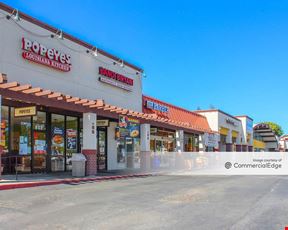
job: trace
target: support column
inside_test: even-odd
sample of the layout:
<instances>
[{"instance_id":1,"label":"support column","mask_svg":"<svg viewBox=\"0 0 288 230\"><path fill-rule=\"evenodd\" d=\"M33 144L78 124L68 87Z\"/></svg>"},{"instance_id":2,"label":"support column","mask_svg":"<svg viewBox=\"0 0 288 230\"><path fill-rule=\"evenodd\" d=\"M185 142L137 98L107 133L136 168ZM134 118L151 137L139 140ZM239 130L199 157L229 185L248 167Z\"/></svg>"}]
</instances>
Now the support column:
<instances>
[{"instance_id":1,"label":"support column","mask_svg":"<svg viewBox=\"0 0 288 230\"><path fill-rule=\"evenodd\" d=\"M141 170L145 171L149 171L151 168L151 161L150 154L151 156L150 147L150 124L141 124L140 129L140 151L141 149L140 164Z\"/></svg>"},{"instance_id":2,"label":"support column","mask_svg":"<svg viewBox=\"0 0 288 230\"><path fill-rule=\"evenodd\" d=\"M236 139L236 152L241 152L241 137L239 132L238 135Z\"/></svg>"},{"instance_id":3,"label":"support column","mask_svg":"<svg viewBox=\"0 0 288 230\"><path fill-rule=\"evenodd\" d=\"M229 130L227 135L226 138L226 152L231 152L232 150L232 132L233 131Z\"/></svg>"},{"instance_id":4,"label":"support column","mask_svg":"<svg viewBox=\"0 0 288 230\"><path fill-rule=\"evenodd\" d=\"M199 137L199 152L205 152L205 134L200 134Z\"/></svg>"},{"instance_id":5,"label":"support column","mask_svg":"<svg viewBox=\"0 0 288 230\"><path fill-rule=\"evenodd\" d=\"M86 175L95 175L97 172L97 121L97 115L94 113L84 113L83 116L83 145L82 152L86 157L87 160L86 165Z\"/></svg>"},{"instance_id":6,"label":"support column","mask_svg":"<svg viewBox=\"0 0 288 230\"><path fill-rule=\"evenodd\" d=\"M242 145L242 152L247 152L247 145Z\"/></svg>"},{"instance_id":7,"label":"support column","mask_svg":"<svg viewBox=\"0 0 288 230\"><path fill-rule=\"evenodd\" d=\"M253 133L251 133L250 138L248 145L248 150L249 152L253 152Z\"/></svg>"},{"instance_id":8,"label":"support column","mask_svg":"<svg viewBox=\"0 0 288 230\"><path fill-rule=\"evenodd\" d=\"M216 139L216 144L215 142L216 145L214 147L214 152L219 152L220 146L220 134L214 134Z\"/></svg>"},{"instance_id":9,"label":"support column","mask_svg":"<svg viewBox=\"0 0 288 230\"><path fill-rule=\"evenodd\" d=\"M2 160L3 146L0 145L0 178L1 180L2 170ZM0 122L2 122L1 111L2 113L2 97L0 94ZM2 136L0 131L0 144L2 141Z\"/></svg>"},{"instance_id":10,"label":"support column","mask_svg":"<svg viewBox=\"0 0 288 230\"><path fill-rule=\"evenodd\" d=\"M176 152L184 152L184 131L182 130L177 130L176 133Z\"/></svg>"}]
</instances>

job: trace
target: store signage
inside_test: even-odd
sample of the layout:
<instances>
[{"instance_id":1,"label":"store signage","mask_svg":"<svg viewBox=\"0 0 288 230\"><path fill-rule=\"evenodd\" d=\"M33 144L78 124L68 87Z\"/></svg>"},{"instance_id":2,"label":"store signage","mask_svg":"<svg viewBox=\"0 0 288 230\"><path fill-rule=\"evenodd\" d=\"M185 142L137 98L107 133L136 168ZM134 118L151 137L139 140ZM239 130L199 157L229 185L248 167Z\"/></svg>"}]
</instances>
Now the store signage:
<instances>
[{"instance_id":1,"label":"store signage","mask_svg":"<svg viewBox=\"0 0 288 230\"><path fill-rule=\"evenodd\" d=\"M127 77L122 75L115 72L102 67L99 67L99 75L102 75L99 77L99 81L109 84L114 86L128 91L132 91L132 87L134 83L133 79Z\"/></svg>"},{"instance_id":2,"label":"store signage","mask_svg":"<svg viewBox=\"0 0 288 230\"><path fill-rule=\"evenodd\" d=\"M153 134L157 133L157 128L150 128L150 133L154 133Z\"/></svg>"},{"instance_id":3,"label":"store signage","mask_svg":"<svg viewBox=\"0 0 288 230\"><path fill-rule=\"evenodd\" d=\"M217 138L218 137L214 134L207 133L206 136L205 141L205 145L208 147L212 147L216 148L218 143Z\"/></svg>"},{"instance_id":4,"label":"store signage","mask_svg":"<svg viewBox=\"0 0 288 230\"><path fill-rule=\"evenodd\" d=\"M146 103L146 107L150 109L159 111L164 113L168 113L169 112L169 108L167 106L159 104L155 102L147 100Z\"/></svg>"},{"instance_id":5,"label":"store signage","mask_svg":"<svg viewBox=\"0 0 288 230\"><path fill-rule=\"evenodd\" d=\"M32 116L36 115L37 109L36 111L36 106L30 106L32 107L27 107L15 108L14 111L14 116L17 117L28 116Z\"/></svg>"},{"instance_id":6,"label":"store signage","mask_svg":"<svg viewBox=\"0 0 288 230\"><path fill-rule=\"evenodd\" d=\"M109 125L109 120L97 120L97 127L108 127Z\"/></svg>"},{"instance_id":7,"label":"store signage","mask_svg":"<svg viewBox=\"0 0 288 230\"><path fill-rule=\"evenodd\" d=\"M69 72L71 69L71 56L67 54L61 52L53 48L48 48L45 46L41 44L36 41L32 41L28 39L23 37L22 40L22 51L23 49L22 56L23 58L33 62L53 68L64 72Z\"/></svg>"},{"instance_id":8,"label":"store signage","mask_svg":"<svg viewBox=\"0 0 288 230\"><path fill-rule=\"evenodd\" d=\"M130 118L126 116L120 115L119 118L118 128L116 130L116 138L125 137L138 138L140 135L140 121L136 119Z\"/></svg>"},{"instance_id":9,"label":"store signage","mask_svg":"<svg viewBox=\"0 0 288 230\"><path fill-rule=\"evenodd\" d=\"M238 126L236 124L232 119L228 118L226 120L227 125L228 124L229 124L233 126Z\"/></svg>"}]
</instances>

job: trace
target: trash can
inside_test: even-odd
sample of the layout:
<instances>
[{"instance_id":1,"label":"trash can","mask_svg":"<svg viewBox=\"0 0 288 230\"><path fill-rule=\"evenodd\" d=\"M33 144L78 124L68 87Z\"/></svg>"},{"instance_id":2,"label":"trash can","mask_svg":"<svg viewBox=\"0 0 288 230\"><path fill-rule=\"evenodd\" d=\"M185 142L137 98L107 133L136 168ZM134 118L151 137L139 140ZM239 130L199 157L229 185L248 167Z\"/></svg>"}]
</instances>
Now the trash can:
<instances>
[{"instance_id":1,"label":"trash can","mask_svg":"<svg viewBox=\"0 0 288 230\"><path fill-rule=\"evenodd\" d=\"M76 153L72 154L71 163L72 161L72 176L77 177L83 177L85 176L86 164L86 158L83 154L79 153Z\"/></svg>"}]
</instances>

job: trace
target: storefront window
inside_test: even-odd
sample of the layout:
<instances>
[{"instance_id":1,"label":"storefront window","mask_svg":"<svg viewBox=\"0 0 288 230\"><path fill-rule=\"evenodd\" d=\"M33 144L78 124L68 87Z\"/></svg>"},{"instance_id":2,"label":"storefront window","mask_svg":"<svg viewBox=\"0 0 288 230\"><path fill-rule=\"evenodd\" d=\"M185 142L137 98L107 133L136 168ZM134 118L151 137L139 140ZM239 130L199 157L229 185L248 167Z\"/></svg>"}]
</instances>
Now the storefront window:
<instances>
[{"instance_id":1,"label":"storefront window","mask_svg":"<svg viewBox=\"0 0 288 230\"><path fill-rule=\"evenodd\" d=\"M127 163L127 167L130 168L136 168L140 167L140 140L139 138L135 138L127 137L125 138L121 138L117 140L117 162L120 163Z\"/></svg>"},{"instance_id":2,"label":"storefront window","mask_svg":"<svg viewBox=\"0 0 288 230\"><path fill-rule=\"evenodd\" d=\"M1 145L3 149L3 152L4 154L8 152L9 128L9 107L7 106L2 106L1 109Z\"/></svg>"},{"instance_id":3,"label":"storefront window","mask_svg":"<svg viewBox=\"0 0 288 230\"><path fill-rule=\"evenodd\" d=\"M33 116L33 144L34 142L33 149L33 159L34 159L33 163L33 167L34 171L45 171L46 169L46 156L47 152L46 133L46 114L47 113L38 111L36 116Z\"/></svg>"},{"instance_id":4,"label":"storefront window","mask_svg":"<svg viewBox=\"0 0 288 230\"><path fill-rule=\"evenodd\" d=\"M200 135L196 134L194 136L194 146L195 146L193 150L195 152L199 152L199 136Z\"/></svg>"},{"instance_id":5,"label":"storefront window","mask_svg":"<svg viewBox=\"0 0 288 230\"><path fill-rule=\"evenodd\" d=\"M140 138L134 138L134 168L140 168Z\"/></svg>"},{"instance_id":6,"label":"storefront window","mask_svg":"<svg viewBox=\"0 0 288 230\"><path fill-rule=\"evenodd\" d=\"M106 141L107 135L107 131L106 127L98 127L97 132L98 141L98 145L97 164L98 170L106 170L107 168L107 148L106 144L107 140Z\"/></svg>"},{"instance_id":7,"label":"storefront window","mask_svg":"<svg viewBox=\"0 0 288 230\"><path fill-rule=\"evenodd\" d=\"M151 133L150 148L151 152L171 152L175 151L175 133L171 131L163 130L154 127L149 131L153 130L152 135Z\"/></svg>"},{"instance_id":8,"label":"storefront window","mask_svg":"<svg viewBox=\"0 0 288 230\"><path fill-rule=\"evenodd\" d=\"M184 134L184 151L187 152L198 152L199 150L199 135L197 134Z\"/></svg>"},{"instance_id":9,"label":"storefront window","mask_svg":"<svg viewBox=\"0 0 288 230\"><path fill-rule=\"evenodd\" d=\"M220 146L220 151L226 151L226 136L221 134L220 137L220 143L219 148Z\"/></svg>"},{"instance_id":10,"label":"storefront window","mask_svg":"<svg viewBox=\"0 0 288 230\"><path fill-rule=\"evenodd\" d=\"M194 137L191 135L186 135L185 133L184 140L184 151L187 152L191 152L193 151L193 147Z\"/></svg>"},{"instance_id":11,"label":"storefront window","mask_svg":"<svg viewBox=\"0 0 288 230\"><path fill-rule=\"evenodd\" d=\"M26 117L14 117L14 108L11 108L11 152L16 155L18 155L15 167L17 167L17 171L22 172L30 172L31 170L31 118L30 116Z\"/></svg>"},{"instance_id":12,"label":"storefront window","mask_svg":"<svg viewBox=\"0 0 288 230\"><path fill-rule=\"evenodd\" d=\"M125 142L125 138L121 138L117 140L117 162L120 163L125 163L126 161L126 157Z\"/></svg>"},{"instance_id":13,"label":"storefront window","mask_svg":"<svg viewBox=\"0 0 288 230\"><path fill-rule=\"evenodd\" d=\"M65 148L65 141L64 143L65 137L65 131L64 133L65 125L65 120L63 115L52 114L51 119L51 131L52 135L51 145L52 143L51 150L51 171L64 171L64 164L65 158L64 160Z\"/></svg>"},{"instance_id":14,"label":"storefront window","mask_svg":"<svg viewBox=\"0 0 288 230\"><path fill-rule=\"evenodd\" d=\"M77 153L78 146L78 140L77 136L78 128L78 118L76 117L67 116L66 119L66 170L72 170L72 164L71 160L72 156L73 153Z\"/></svg>"}]
</instances>

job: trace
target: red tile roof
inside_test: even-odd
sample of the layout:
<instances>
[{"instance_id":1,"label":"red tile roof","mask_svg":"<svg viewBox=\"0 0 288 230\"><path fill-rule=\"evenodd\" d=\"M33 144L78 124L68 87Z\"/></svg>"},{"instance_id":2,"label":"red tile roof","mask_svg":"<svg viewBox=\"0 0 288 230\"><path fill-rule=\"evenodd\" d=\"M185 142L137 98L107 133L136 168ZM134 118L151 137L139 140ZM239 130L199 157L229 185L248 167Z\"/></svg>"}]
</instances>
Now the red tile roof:
<instances>
[{"instance_id":1,"label":"red tile roof","mask_svg":"<svg viewBox=\"0 0 288 230\"><path fill-rule=\"evenodd\" d=\"M164 119L169 119L167 120L173 122L178 122L193 130L203 132L212 132L212 131L205 116L199 114L179 107L170 104L151 97L143 95L142 97L143 103L143 113L150 114L155 114L159 117L161 117ZM155 102L161 105L167 106L169 109L168 113L157 111L150 109L145 106L147 100Z\"/></svg>"}]
</instances>

